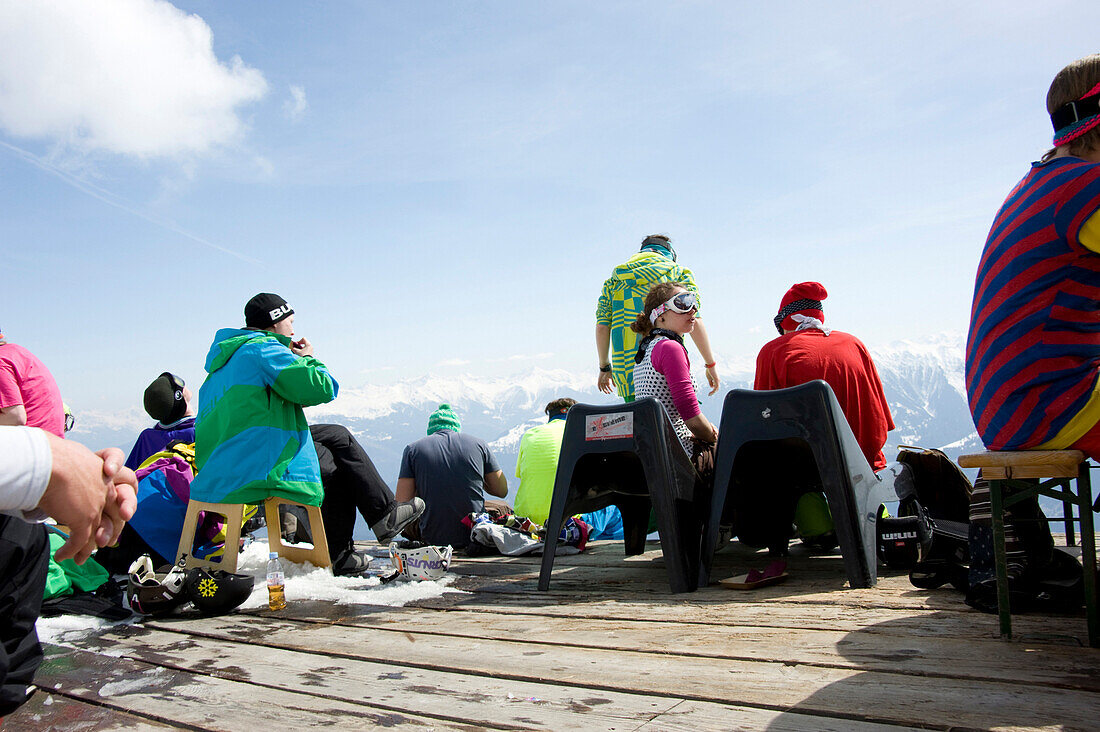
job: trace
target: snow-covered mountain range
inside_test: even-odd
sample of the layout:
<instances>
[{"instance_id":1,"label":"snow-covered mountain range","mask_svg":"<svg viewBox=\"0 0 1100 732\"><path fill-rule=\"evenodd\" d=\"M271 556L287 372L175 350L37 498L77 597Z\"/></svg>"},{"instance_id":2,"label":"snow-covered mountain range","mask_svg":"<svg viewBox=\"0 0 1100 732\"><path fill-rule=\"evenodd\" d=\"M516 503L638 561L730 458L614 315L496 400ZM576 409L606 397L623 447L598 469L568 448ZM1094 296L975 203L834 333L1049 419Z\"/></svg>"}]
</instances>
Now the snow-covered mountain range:
<instances>
[{"instance_id":1,"label":"snow-covered mountain range","mask_svg":"<svg viewBox=\"0 0 1100 732\"><path fill-rule=\"evenodd\" d=\"M441 403L450 403L459 415L465 431L486 439L515 488L514 470L519 441L525 430L544 421L543 406L556 398L571 397L585 403L611 403L618 401L596 391L593 375L550 369L534 368L504 379L474 376L426 376L393 384L343 389L335 402L306 410L310 421L343 423L358 437L387 481L395 484L403 446L424 435L428 416ZM961 336L946 335L924 342L901 341L872 349L897 426L884 452L890 460L899 444L942 448L952 456L980 447L968 410L963 385L963 344ZM128 451L138 432L150 423L138 407L111 414L78 414L74 437L94 448L116 445ZM702 397L704 411L715 423L719 420L723 396L730 388L752 388L751 371L722 371L723 389L713 397Z\"/></svg>"},{"instance_id":2,"label":"snow-covered mountain range","mask_svg":"<svg viewBox=\"0 0 1100 732\"><path fill-rule=\"evenodd\" d=\"M976 433L967 401L964 380L964 356L965 344L963 336L946 335L919 343L900 341L872 350L897 429L890 433L886 455L889 460L896 445L912 445L942 449L953 459L960 454L984 449Z\"/></svg>"}]
</instances>

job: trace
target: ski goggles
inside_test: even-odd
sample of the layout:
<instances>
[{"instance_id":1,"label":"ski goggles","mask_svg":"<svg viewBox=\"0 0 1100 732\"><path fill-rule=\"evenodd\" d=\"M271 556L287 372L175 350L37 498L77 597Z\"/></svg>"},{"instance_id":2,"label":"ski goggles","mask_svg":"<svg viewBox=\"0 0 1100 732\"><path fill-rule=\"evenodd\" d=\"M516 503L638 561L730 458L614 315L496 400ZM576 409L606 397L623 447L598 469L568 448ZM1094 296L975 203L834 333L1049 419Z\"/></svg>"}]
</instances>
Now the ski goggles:
<instances>
[{"instance_id":1,"label":"ski goggles","mask_svg":"<svg viewBox=\"0 0 1100 732\"><path fill-rule=\"evenodd\" d=\"M687 291L676 294L667 301L653 310L650 314L651 325L655 322L660 315L669 310L679 313L687 313L697 309L697 302L695 293Z\"/></svg>"},{"instance_id":2,"label":"ski goggles","mask_svg":"<svg viewBox=\"0 0 1100 732\"><path fill-rule=\"evenodd\" d=\"M169 381L173 391L177 391L182 392L185 386L185 383L183 379L169 372L163 372L160 376L166 377Z\"/></svg>"}]
</instances>

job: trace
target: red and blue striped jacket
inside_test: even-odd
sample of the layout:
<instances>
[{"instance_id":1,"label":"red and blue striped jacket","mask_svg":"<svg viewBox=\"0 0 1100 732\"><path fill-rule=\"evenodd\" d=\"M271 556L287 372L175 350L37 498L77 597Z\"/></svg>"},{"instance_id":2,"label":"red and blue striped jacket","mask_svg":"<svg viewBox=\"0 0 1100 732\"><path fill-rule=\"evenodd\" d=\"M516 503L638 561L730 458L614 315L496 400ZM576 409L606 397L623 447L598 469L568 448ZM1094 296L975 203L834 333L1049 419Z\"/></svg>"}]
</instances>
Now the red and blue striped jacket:
<instances>
[{"instance_id":1,"label":"red and blue striped jacket","mask_svg":"<svg viewBox=\"0 0 1100 732\"><path fill-rule=\"evenodd\" d=\"M1035 448L1054 437L1085 407L1093 393L1100 364L1100 255L1082 245L1079 236L1083 224L1100 208L1100 165L1067 156L1036 164L1009 195L997 215L987 239L977 273L966 353L966 383L970 406L978 432L987 448L1003 450Z\"/></svg>"}]
</instances>

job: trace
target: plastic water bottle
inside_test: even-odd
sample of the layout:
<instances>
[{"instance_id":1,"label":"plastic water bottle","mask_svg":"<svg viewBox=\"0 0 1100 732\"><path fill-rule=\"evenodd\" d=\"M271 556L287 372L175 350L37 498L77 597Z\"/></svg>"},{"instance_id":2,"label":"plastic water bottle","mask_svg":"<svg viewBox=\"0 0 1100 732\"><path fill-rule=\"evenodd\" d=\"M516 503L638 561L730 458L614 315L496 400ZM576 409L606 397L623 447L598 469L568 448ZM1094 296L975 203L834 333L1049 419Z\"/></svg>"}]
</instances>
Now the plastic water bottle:
<instances>
[{"instance_id":1,"label":"plastic water bottle","mask_svg":"<svg viewBox=\"0 0 1100 732\"><path fill-rule=\"evenodd\" d=\"M285 575L277 552L270 552L267 567L267 583L269 595L269 609L273 611L285 609L287 605L284 592Z\"/></svg>"}]
</instances>

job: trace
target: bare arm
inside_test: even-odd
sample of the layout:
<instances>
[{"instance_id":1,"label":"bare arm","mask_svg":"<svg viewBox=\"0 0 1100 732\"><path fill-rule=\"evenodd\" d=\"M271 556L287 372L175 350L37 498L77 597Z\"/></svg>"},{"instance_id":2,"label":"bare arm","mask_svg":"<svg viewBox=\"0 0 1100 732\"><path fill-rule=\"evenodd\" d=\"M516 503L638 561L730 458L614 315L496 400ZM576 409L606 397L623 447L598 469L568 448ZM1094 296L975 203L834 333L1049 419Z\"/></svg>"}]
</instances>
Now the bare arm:
<instances>
[{"instance_id":1,"label":"bare arm","mask_svg":"<svg viewBox=\"0 0 1100 732\"><path fill-rule=\"evenodd\" d=\"M20 404L0 409L0 425L5 425L24 426L27 422L27 417L24 405Z\"/></svg>"},{"instance_id":2,"label":"bare arm","mask_svg":"<svg viewBox=\"0 0 1100 732\"><path fill-rule=\"evenodd\" d=\"M502 469L491 473L487 473L484 477L485 488L486 492L495 497L502 498L506 497L508 492L508 485Z\"/></svg>"},{"instance_id":3,"label":"bare arm","mask_svg":"<svg viewBox=\"0 0 1100 732\"><path fill-rule=\"evenodd\" d=\"M595 332L597 352L598 356L598 364L602 367L611 363L610 358L610 347L611 331L609 326L597 323ZM598 387L601 392L608 394L613 393L612 379L612 375L610 371L600 371L598 378Z\"/></svg>"},{"instance_id":4,"label":"bare arm","mask_svg":"<svg viewBox=\"0 0 1100 732\"><path fill-rule=\"evenodd\" d=\"M396 485L395 498L396 502L407 502L412 500L417 494L414 478L399 478Z\"/></svg>"},{"instance_id":5,"label":"bare arm","mask_svg":"<svg viewBox=\"0 0 1100 732\"><path fill-rule=\"evenodd\" d=\"M696 438L708 442L717 442L718 436L718 432L715 426L701 413L692 418L685 420L685 423Z\"/></svg>"},{"instance_id":6,"label":"bare arm","mask_svg":"<svg viewBox=\"0 0 1100 732\"><path fill-rule=\"evenodd\" d=\"M124 467L124 455L116 447L93 453L81 444L46 433L52 456L51 477L38 507L70 530L69 539L55 554L57 561L72 558L79 564L83 563L96 549L114 543L127 520L131 518L136 508L137 483L134 472Z\"/></svg>"},{"instance_id":7,"label":"bare arm","mask_svg":"<svg viewBox=\"0 0 1100 732\"><path fill-rule=\"evenodd\" d=\"M715 359L710 345L709 338L702 320L697 318L695 323L695 327L690 335L692 339L704 360L704 365L711 364L715 364ZM713 365L706 368L706 375L708 383L711 387L710 395L715 394L719 388L720 384L720 380L717 374L716 367L717 366Z\"/></svg>"}]
</instances>

